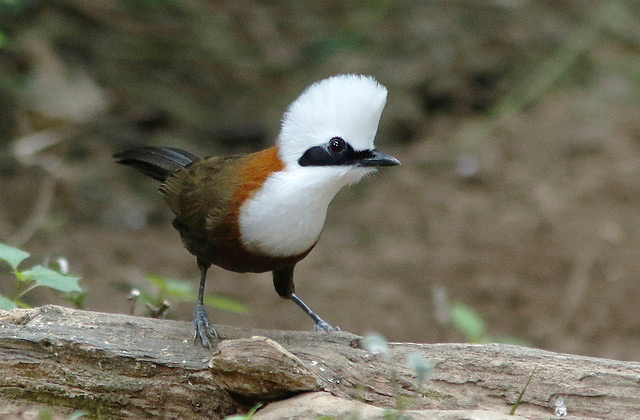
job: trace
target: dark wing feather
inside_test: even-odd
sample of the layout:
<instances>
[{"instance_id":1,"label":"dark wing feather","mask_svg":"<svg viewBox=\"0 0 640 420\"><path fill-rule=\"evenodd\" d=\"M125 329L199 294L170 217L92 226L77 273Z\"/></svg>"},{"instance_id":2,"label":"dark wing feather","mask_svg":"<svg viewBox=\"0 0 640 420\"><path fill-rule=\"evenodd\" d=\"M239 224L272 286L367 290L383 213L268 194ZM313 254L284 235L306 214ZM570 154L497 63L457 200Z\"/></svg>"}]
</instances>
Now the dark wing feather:
<instances>
[{"instance_id":1,"label":"dark wing feather","mask_svg":"<svg viewBox=\"0 0 640 420\"><path fill-rule=\"evenodd\" d=\"M166 180L171 174L192 163L200 159L191 153L179 149L164 147L140 147L116 153L112 156L118 163L134 167L143 173L161 182Z\"/></svg>"}]
</instances>

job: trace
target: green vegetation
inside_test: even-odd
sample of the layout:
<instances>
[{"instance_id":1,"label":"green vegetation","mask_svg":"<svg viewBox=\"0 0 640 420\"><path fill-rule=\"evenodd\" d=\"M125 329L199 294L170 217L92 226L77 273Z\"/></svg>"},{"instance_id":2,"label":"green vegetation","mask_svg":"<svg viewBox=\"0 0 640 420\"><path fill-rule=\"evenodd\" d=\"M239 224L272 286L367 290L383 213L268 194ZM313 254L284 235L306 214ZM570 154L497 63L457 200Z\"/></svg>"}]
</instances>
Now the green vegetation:
<instances>
[{"instance_id":1,"label":"green vegetation","mask_svg":"<svg viewBox=\"0 0 640 420\"><path fill-rule=\"evenodd\" d=\"M247 414L243 415L235 415L227 417L226 420L252 420L257 410L262 407L263 403L257 403Z\"/></svg>"},{"instance_id":2,"label":"green vegetation","mask_svg":"<svg viewBox=\"0 0 640 420\"><path fill-rule=\"evenodd\" d=\"M385 410L384 419L395 420L408 419L404 412L415 402L416 396L401 393L395 368L391 367L388 373L396 404L395 408ZM426 380L433 370L433 366L421 353L415 352L407 353L407 363L416 377L416 383L417 395L424 395L422 388L423 384ZM365 336L362 342L362 347L371 353L379 356L388 361L391 357L389 344L383 336L377 333L370 333Z\"/></svg>"},{"instance_id":3,"label":"green vegetation","mask_svg":"<svg viewBox=\"0 0 640 420\"><path fill-rule=\"evenodd\" d=\"M55 417L55 412L51 407L47 406L39 410L37 420L53 420ZM71 414L68 418L68 420L78 420L83 418L89 415L89 412L85 410L77 410ZM99 418L101 417L96 417Z\"/></svg>"},{"instance_id":4,"label":"green vegetation","mask_svg":"<svg viewBox=\"0 0 640 420\"><path fill-rule=\"evenodd\" d=\"M509 415L515 415L516 410L521 403L522 401L523 396L533 377L537 369L535 367L529 376L528 379L518 397L511 410L510 411Z\"/></svg>"},{"instance_id":5,"label":"green vegetation","mask_svg":"<svg viewBox=\"0 0 640 420\"><path fill-rule=\"evenodd\" d=\"M19 265L31 255L22 250L5 245L0 243L0 259L9 265L16 280L15 292L9 297L0 294L0 309L9 310L19 307L24 308L30 307L21 300L24 295L35 288L41 286L50 288L65 293L65 298L80 307L84 298L84 293L78 284L79 278L62 273L41 265L36 265L27 270L18 270Z\"/></svg>"},{"instance_id":6,"label":"green vegetation","mask_svg":"<svg viewBox=\"0 0 640 420\"><path fill-rule=\"evenodd\" d=\"M462 305L454 305L455 313L458 318L455 322L470 337L474 337L479 340L488 338L485 333L485 322L471 309ZM400 393L397 384L397 372L392 367L389 372L396 403L396 408L385 410L384 420L400 420L411 418L404 413L413 403L416 397ZM407 354L407 364L412 370L416 378L417 395L429 395L423 389L423 384L433 371L433 366L420 352L412 352ZM379 333L372 333L364 337L362 345L364 349L375 355L379 355L386 360L390 360L390 348L386 340ZM538 368L534 368L517 398L508 415L514 415L518 407L522 402L523 396Z\"/></svg>"},{"instance_id":7,"label":"green vegetation","mask_svg":"<svg viewBox=\"0 0 640 420\"><path fill-rule=\"evenodd\" d=\"M78 284L79 278L66 274L66 263L59 263L60 267L56 270L42 265L35 265L25 270L20 270L19 266L30 256L29 252L0 243L0 260L4 261L10 268L15 280L15 292L9 296L0 294L0 309L9 310L20 307L25 308L30 307L21 298L36 287L43 286L63 292L63 298L78 308L82 308L85 300L86 294ZM136 291L129 297L133 301L132 312L139 297L149 311L150 315L156 317L160 316L169 308L169 300L174 300L180 302L196 302L197 294L192 284L186 280L176 279L170 279L155 275L148 275L147 280L155 291L154 293ZM242 303L230 298L208 294L204 298L204 302L208 306L234 313L245 314L249 312L248 307Z\"/></svg>"},{"instance_id":8,"label":"green vegetation","mask_svg":"<svg viewBox=\"0 0 640 420\"><path fill-rule=\"evenodd\" d=\"M155 293L134 290L129 298L134 301L131 312L133 313L134 307L138 297L144 303L152 317L159 317L168 309L170 300L181 302L190 302L195 303L197 300L197 293L192 283L186 280L166 278L158 275L148 275L146 278L151 288L155 290ZM205 305L233 313L244 314L250 313L248 307L242 303L236 300L216 295L205 294L204 299Z\"/></svg>"},{"instance_id":9,"label":"green vegetation","mask_svg":"<svg viewBox=\"0 0 640 420\"><path fill-rule=\"evenodd\" d=\"M474 310L469 306L457 303L451 305L450 312L454 327L464 336L466 341L476 344L497 343L511 344L529 346L528 342L515 337L505 336L507 337L489 335L487 331L486 321Z\"/></svg>"}]
</instances>

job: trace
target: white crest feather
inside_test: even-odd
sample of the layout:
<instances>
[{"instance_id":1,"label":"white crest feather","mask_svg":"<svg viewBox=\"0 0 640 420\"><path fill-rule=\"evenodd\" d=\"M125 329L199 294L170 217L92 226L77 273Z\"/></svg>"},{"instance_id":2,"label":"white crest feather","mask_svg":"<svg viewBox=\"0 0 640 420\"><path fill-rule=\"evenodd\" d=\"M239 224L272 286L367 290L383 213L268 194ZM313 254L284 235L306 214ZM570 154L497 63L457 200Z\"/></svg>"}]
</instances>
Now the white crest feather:
<instances>
[{"instance_id":1,"label":"white crest feather","mask_svg":"<svg viewBox=\"0 0 640 420\"><path fill-rule=\"evenodd\" d=\"M239 216L240 231L243 244L249 249L264 254L277 257L295 256L307 251L318 239L323 228L328 205L342 187L357 182L363 177L376 171L374 167L342 166L299 166L298 159L311 147L325 145L335 136L341 137L356 150L374 149L374 139L381 113L386 103L387 89L370 76L340 75L317 82L305 90L289 107L283 118L282 129L278 142L279 155L285 164L285 169L271 175L254 195L243 204Z\"/></svg>"},{"instance_id":2,"label":"white crest feather","mask_svg":"<svg viewBox=\"0 0 640 420\"><path fill-rule=\"evenodd\" d=\"M387 89L370 76L349 74L335 76L316 82L305 90L289 107L283 118L281 131L278 142L280 157L287 166L295 164L305 151L311 147L327 144L331 138L337 136L341 137L356 150L373 149L375 136L381 114L386 102Z\"/></svg>"}]
</instances>

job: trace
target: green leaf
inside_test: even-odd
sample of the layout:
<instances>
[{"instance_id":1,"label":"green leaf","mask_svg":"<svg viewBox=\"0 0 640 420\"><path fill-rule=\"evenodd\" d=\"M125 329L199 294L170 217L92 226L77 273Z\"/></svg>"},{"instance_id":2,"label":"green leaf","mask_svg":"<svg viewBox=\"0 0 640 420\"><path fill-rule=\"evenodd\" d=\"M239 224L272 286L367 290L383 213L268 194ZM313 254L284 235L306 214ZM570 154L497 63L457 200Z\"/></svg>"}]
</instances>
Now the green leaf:
<instances>
[{"instance_id":1,"label":"green leaf","mask_svg":"<svg viewBox=\"0 0 640 420\"><path fill-rule=\"evenodd\" d=\"M30 256L30 254L26 252L19 249L8 246L0 243L0 259L5 261L12 267L14 271L17 271L17 268L20 263Z\"/></svg>"},{"instance_id":2,"label":"green leaf","mask_svg":"<svg viewBox=\"0 0 640 420\"><path fill-rule=\"evenodd\" d=\"M140 302L144 303L148 303L154 306L158 306L161 304L161 300L150 294L146 292L142 291L141 291L140 295L138 298Z\"/></svg>"},{"instance_id":3,"label":"green leaf","mask_svg":"<svg viewBox=\"0 0 640 420\"><path fill-rule=\"evenodd\" d=\"M164 290L166 289L166 280L163 276L155 275L151 274L146 276L147 281L159 288L159 289Z\"/></svg>"},{"instance_id":4,"label":"green leaf","mask_svg":"<svg viewBox=\"0 0 640 420\"><path fill-rule=\"evenodd\" d=\"M31 307L29 305L22 301L18 299L14 299L13 302L19 307L17 308L28 309Z\"/></svg>"},{"instance_id":5,"label":"green leaf","mask_svg":"<svg viewBox=\"0 0 640 420\"><path fill-rule=\"evenodd\" d=\"M527 381L524 387L520 393L516 401L512 407L510 411L509 415L513 416L515 413L519 405L521 404L523 396L537 370L537 367L534 367L534 368L529 376Z\"/></svg>"},{"instance_id":6,"label":"green leaf","mask_svg":"<svg viewBox=\"0 0 640 420\"><path fill-rule=\"evenodd\" d=\"M248 307L242 303L234 299L213 295L204 295L204 303L209 306L230 312L240 314L246 314L250 312Z\"/></svg>"},{"instance_id":7,"label":"green leaf","mask_svg":"<svg viewBox=\"0 0 640 420\"><path fill-rule=\"evenodd\" d=\"M49 287L64 292L84 292L79 286L78 281L80 278L61 274L48 268L38 265L22 273L26 278L36 281L34 287L41 286Z\"/></svg>"},{"instance_id":8,"label":"green leaf","mask_svg":"<svg viewBox=\"0 0 640 420\"><path fill-rule=\"evenodd\" d=\"M486 326L485 322L471 307L460 304L453 304L451 308L451 313L452 319L456 327L465 337L469 342L476 343L482 342L486 332Z\"/></svg>"},{"instance_id":9,"label":"green leaf","mask_svg":"<svg viewBox=\"0 0 640 420\"><path fill-rule=\"evenodd\" d=\"M158 288L161 296L165 294L171 297L183 301L196 301L197 297L192 286L191 282L179 279L171 279L156 275L148 275L147 280Z\"/></svg>"},{"instance_id":10,"label":"green leaf","mask_svg":"<svg viewBox=\"0 0 640 420\"><path fill-rule=\"evenodd\" d=\"M84 308L84 304L86 297L86 293L84 292L80 292L75 291L71 292L68 292L63 295L63 299L73 304L76 308L77 309L82 309Z\"/></svg>"},{"instance_id":11,"label":"green leaf","mask_svg":"<svg viewBox=\"0 0 640 420\"><path fill-rule=\"evenodd\" d=\"M263 404L262 403L258 403L245 415L237 415L229 416L224 420L251 420L253 419L256 412L259 408L263 406Z\"/></svg>"},{"instance_id":12,"label":"green leaf","mask_svg":"<svg viewBox=\"0 0 640 420\"><path fill-rule=\"evenodd\" d=\"M52 420L53 418L53 410L52 408L47 406L48 407L44 407L39 411L38 416L38 420Z\"/></svg>"},{"instance_id":13,"label":"green leaf","mask_svg":"<svg viewBox=\"0 0 640 420\"><path fill-rule=\"evenodd\" d=\"M18 307L12 300L2 295L0 295L0 309L5 310L10 310L14 309Z\"/></svg>"},{"instance_id":14,"label":"green leaf","mask_svg":"<svg viewBox=\"0 0 640 420\"><path fill-rule=\"evenodd\" d=\"M165 278L157 275L148 275L146 279L160 290L160 297L165 296L179 301L188 302L197 302L197 295L191 282L186 280ZM248 307L234 299L213 295L204 295L204 301L205 305L230 312L234 313L243 314L249 313ZM148 294L144 293L141 296L143 300L158 305L160 299Z\"/></svg>"},{"instance_id":15,"label":"green leaf","mask_svg":"<svg viewBox=\"0 0 640 420\"><path fill-rule=\"evenodd\" d=\"M191 301L196 300L197 296L194 291L192 284L189 282L184 280L166 279L166 287L165 291L168 296L176 298L185 301Z\"/></svg>"}]
</instances>

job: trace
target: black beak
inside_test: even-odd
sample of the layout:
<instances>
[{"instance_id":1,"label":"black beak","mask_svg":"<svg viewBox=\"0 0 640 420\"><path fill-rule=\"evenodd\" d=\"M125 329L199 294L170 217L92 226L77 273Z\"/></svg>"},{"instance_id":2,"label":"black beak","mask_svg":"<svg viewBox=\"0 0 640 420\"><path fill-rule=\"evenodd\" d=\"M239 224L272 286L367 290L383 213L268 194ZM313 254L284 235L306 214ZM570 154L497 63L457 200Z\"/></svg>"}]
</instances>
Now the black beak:
<instances>
[{"instance_id":1,"label":"black beak","mask_svg":"<svg viewBox=\"0 0 640 420\"><path fill-rule=\"evenodd\" d=\"M392 166L400 165L400 161L397 159L387 154L380 152L376 150L371 150L359 159L358 160L356 166L365 167Z\"/></svg>"}]
</instances>

